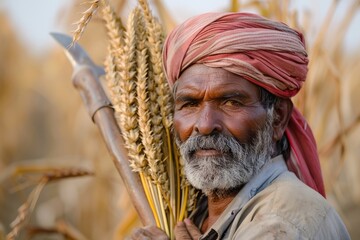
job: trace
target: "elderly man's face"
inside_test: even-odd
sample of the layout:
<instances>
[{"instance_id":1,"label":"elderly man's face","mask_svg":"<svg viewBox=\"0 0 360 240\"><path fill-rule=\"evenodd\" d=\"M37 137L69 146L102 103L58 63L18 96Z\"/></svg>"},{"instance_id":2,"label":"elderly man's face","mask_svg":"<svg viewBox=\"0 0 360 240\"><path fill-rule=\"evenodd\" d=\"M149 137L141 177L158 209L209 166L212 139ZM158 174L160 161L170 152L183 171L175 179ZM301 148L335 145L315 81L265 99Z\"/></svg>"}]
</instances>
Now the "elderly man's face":
<instances>
[{"instance_id":1,"label":"elderly man's face","mask_svg":"<svg viewBox=\"0 0 360 240\"><path fill-rule=\"evenodd\" d=\"M256 85L220 68L211 68L201 64L196 64L184 71L178 80L175 92L175 104L174 125L180 150L185 162L185 171L190 183L208 193L218 190L223 190L237 188L248 181L263 165L270 156L272 144L272 131L271 127L272 115L270 120L268 112L261 104L259 90Z\"/></svg>"}]
</instances>

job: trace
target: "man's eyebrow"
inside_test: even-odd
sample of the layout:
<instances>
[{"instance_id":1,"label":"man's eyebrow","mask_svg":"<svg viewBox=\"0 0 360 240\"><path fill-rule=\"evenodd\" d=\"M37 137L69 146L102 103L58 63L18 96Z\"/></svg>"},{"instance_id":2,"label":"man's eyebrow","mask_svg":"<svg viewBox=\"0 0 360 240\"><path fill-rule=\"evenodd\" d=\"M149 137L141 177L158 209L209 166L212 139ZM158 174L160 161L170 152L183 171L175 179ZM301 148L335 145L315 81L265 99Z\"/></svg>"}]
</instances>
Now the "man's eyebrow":
<instances>
[{"instance_id":1,"label":"man's eyebrow","mask_svg":"<svg viewBox=\"0 0 360 240\"><path fill-rule=\"evenodd\" d=\"M230 90L232 91L226 91L218 93L214 98L216 99L223 100L234 98L234 99L243 100L250 100L251 98L251 97L247 92L243 91L235 90L237 91Z\"/></svg>"},{"instance_id":2,"label":"man's eyebrow","mask_svg":"<svg viewBox=\"0 0 360 240\"><path fill-rule=\"evenodd\" d=\"M188 94L177 94L175 98L175 102L180 102L193 101L197 99L194 95Z\"/></svg>"},{"instance_id":3,"label":"man's eyebrow","mask_svg":"<svg viewBox=\"0 0 360 240\"><path fill-rule=\"evenodd\" d=\"M222 98L245 98L249 97L249 94L245 93L247 92L239 91L229 91L231 92L226 92L219 94L219 97Z\"/></svg>"},{"instance_id":4,"label":"man's eyebrow","mask_svg":"<svg viewBox=\"0 0 360 240\"><path fill-rule=\"evenodd\" d=\"M243 91L235 90L237 91L230 90L232 91L225 91L223 92L219 91L219 92L215 94L214 99L225 99L232 98L245 99L250 98L250 96L247 92ZM179 92L181 93L176 93L174 100L177 101L184 101L195 100L199 98L196 93L188 92Z\"/></svg>"}]
</instances>

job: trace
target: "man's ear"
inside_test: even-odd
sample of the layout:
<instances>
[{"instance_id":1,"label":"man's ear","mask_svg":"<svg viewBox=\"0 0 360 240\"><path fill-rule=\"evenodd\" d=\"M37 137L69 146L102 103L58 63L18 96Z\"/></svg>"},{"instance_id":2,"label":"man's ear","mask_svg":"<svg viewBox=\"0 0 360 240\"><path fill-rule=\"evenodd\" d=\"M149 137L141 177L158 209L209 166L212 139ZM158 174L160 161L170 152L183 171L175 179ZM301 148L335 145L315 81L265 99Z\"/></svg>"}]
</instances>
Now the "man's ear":
<instances>
[{"instance_id":1,"label":"man's ear","mask_svg":"<svg viewBox=\"0 0 360 240\"><path fill-rule=\"evenodd\" d=\"M290 118L292 113L293 108L293 104L291 100L289 99L285 99L279 98L278 102L275 104L274 108L274 112L273 131L274 129L273 136L273 140L275 141L279 141L282 137L288 124Z\"/></svg>"}]
</instances>

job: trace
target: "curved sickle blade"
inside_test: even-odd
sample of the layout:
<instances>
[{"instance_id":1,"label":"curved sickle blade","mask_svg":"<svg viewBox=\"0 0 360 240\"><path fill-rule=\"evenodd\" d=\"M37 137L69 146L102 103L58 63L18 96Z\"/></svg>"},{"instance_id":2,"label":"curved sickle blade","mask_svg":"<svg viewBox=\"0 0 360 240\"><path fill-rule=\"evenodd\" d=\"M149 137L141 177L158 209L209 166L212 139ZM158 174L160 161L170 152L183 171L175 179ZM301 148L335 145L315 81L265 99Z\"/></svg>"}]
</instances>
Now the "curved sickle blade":
<instances>
[{"instance_id":1,"label":"curved sickle blade","mask_svg":"<svg viewBox=\"0 0 360 240\"><path fill-rule=\"evenodd\" d=\"M86 65L92 68L92 70L97 74L95 75L100 76L105 73L103 69L95 64L94 63L83 48L78 44L72 42L72 38L69 36L65 34L59 33L53 33L55 32L49 34L65 49L65 52L71 63L74 69L80 66Z\"/></svg>"}]
</instances>

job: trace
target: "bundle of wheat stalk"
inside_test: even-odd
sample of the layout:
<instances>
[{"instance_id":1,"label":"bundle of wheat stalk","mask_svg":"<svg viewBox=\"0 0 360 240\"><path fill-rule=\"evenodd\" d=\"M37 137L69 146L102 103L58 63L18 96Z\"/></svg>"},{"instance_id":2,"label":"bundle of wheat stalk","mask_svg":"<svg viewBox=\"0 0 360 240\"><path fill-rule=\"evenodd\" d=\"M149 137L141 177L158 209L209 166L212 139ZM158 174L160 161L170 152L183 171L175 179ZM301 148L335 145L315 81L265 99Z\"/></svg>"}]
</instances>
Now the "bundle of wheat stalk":
<instances>
[{"instance_id":1,"label":"bundle of wheat stalk","mask_svg":"<svg viewBox=\"0 0 360 240\"><path fill-rule=\"evenodd\" d=\"M78 39L94 11L102 6L102 16L105 21L109 39L108 55L105 62L106 80L112 103L115 110L115 115L128 151L129 163L133 170L139 174L148 201L154 215L157 226L163 229L173 239L173 228L177 221L183 220L195 206L196 192L186 181L183 171L183 164L176 146L171 129L172 128L173 106L171 92L163 71L161 54L164 35L160 24L151 13L148 3L144 0L139 0L139 5L129 15L126 27L122 24L121 20L112 9L109 3L105 1L93 1L78 24L78 28L74 35L74 42Z\"/></svg>"}]
</instances>

